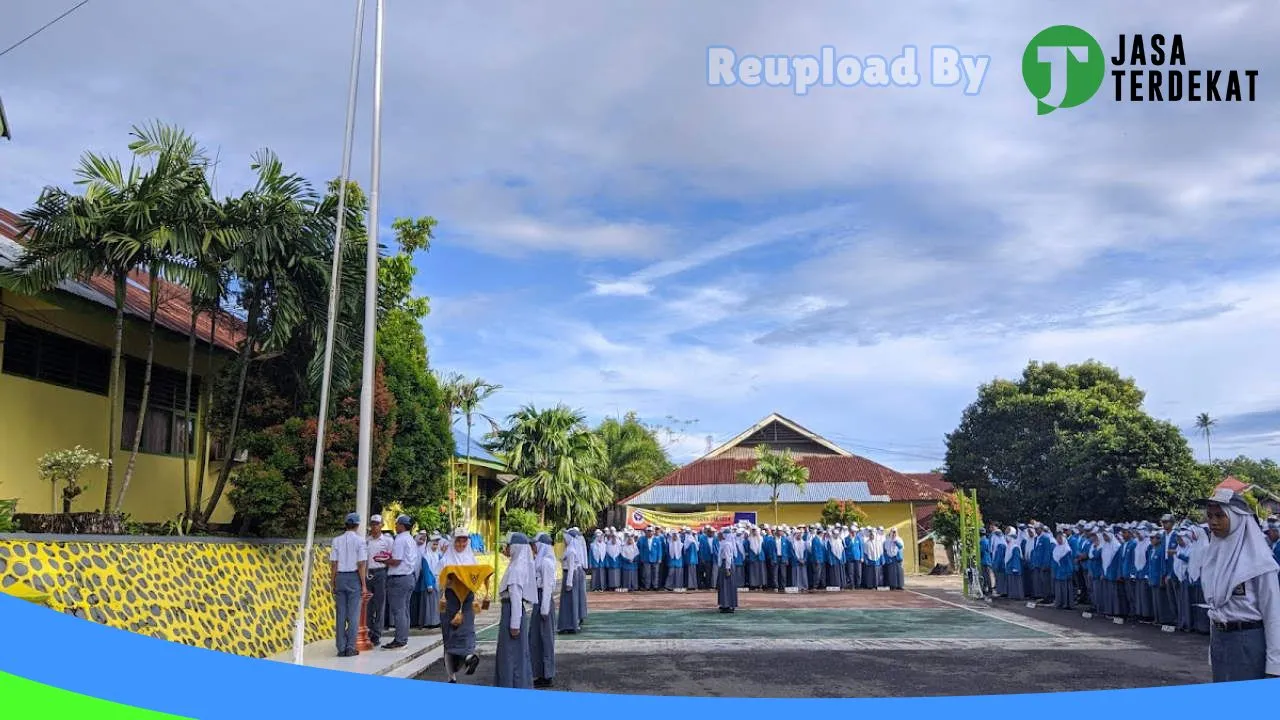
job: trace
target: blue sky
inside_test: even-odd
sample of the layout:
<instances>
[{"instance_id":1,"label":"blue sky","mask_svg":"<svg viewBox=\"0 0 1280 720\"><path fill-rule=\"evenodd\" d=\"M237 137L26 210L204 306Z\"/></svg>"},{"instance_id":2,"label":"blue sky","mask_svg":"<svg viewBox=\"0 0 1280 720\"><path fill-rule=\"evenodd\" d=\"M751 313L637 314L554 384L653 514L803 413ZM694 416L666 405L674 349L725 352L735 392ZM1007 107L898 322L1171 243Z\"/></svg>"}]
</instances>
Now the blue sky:
<instances>
[{"instance_id":1,"label":"blue sky","mask_svg":"<svg viewBox=\"0 0 1280 720\"><path fill-rule=\"evenodd\" d=\"M1274 129L1280 89L1264 70L1277 60L1280 7L1272 2L895 3L815 2L793 7L767 2L389 2L386 42L383 181L384 217L431 214L440 220L437 244L419 259L419 290L433 299L427 330L434 365L503 384L486 409L501 416L523 404L567 403L596 418L633 409L654 423L676 418L673 453L684 461L776 410L856 452L906 471L941 465L944 438L981 382L1017 374L1028 360L1071 362L1094 358L1117 366L1148 391L1148 410L1185 428L1202 458L1206 448L1189 428L1200 411L1220 418L1213 453L1280 457L1280 242L1275 231L1280 158ZM82 149L123 152L129 125L155 117L183 124L220 155L219 190L232 193L247 183L249 155L265 145L317 182L338 172L353 3L139 1L91 4L0 61L0 88L16 138L0 147L0 205L20 211L44 184L67 184ZM1087 28L1111 54L1118 33L1182 33L1191 67L1262 69L1256 104L1115 104L1108 85L1087 105L1038 118L1020 75L1022 50L1039 29L1063 22ZM860 57L939 44L993 57L981 94L967 98L956 88L817 88L804 98L776 88L707 87L706 47L722 44L752 54L812 54L826 44ZM57 14L42 0L14 0L0 36L5 45ZM355 178L368 183L368 104L361 108Z\"/></svg>"}]
</instances>

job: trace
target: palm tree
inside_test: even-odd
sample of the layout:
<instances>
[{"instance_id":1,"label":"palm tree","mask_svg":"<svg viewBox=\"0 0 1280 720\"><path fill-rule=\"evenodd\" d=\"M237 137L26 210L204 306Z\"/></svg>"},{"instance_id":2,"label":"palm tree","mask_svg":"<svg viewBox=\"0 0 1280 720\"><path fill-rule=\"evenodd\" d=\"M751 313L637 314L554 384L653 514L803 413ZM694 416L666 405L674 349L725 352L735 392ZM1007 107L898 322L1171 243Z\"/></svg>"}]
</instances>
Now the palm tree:
<instances>
[{"instance_id":1,"label":"palm tree","mask_svg":"<svg viewBox=\"0 0 1280 720\"><path fill-rule=\"evenodd\" d=\"M738 472L738 479L742 482L755 485L768 485L771 489L771 503L773 507L775 523L778 523L778 507L781 487L793 484L802 493L809 477L809 470L796 461L789 450L785 450L781 453L774 453L765 445L756 445L756 463L753 468Z\"/></svg>"},{"instance_id":2,"label":"palm tree","mask_svg":"<svg viewBox=\"0 0 1280 720\"><path fill-rule=\"evenodd\" d=\"M1212 463L1212 453L1210 439L1212 428L1217 424L1217 420L1213 418L1207 413L1202 412L1197 417L1195 423L1195 427L1205 438L1209 462Z\"/></svg>"},{"instance_id":3,"label":"palm tree","mask_svg":"<svg viewBox=\"0 0 1280 720\"><path fill-rule=\"evenodd\" d=\"M596 430L604 445L605 451L601 467L597 470L597 475L610 489L614 500L629 495L670 472L674 468L667 454L650 429L640 422L634 412L629 412L623 419L606 418Z\"/></svg>"},{"instance_id":4,"label":"palm tree","mask_svg":"<svg viewBox=\"0 0 1280 720\"><path fill-rule=\"evenodd\" d=\"M600 437L586 425L584 415L563 405L541 411L532 406L525 406L510 416L508 426L496 433L495 450L503 454L516 479L499 491L495 499L500 507L515 502L536 508L541 525L547 523L549 512L558 521L589 525L612 498L610 488L596 476L595 470L601 466L605 451Z\"/></svg>"},{"instance_id":5,"label":"palm tree","mask_svg":"<svg viewBox=\"0 0 1280 720\"><path fill-rule=\"evenodd\" d=\"M433 370L441 392L441 409L449 419L451 432L450 443L456 445L452 433L452 427L455 422L461 403L462 387L466 382L466 378L460 373L455 372L445 373ZM457 448L452 446L448 463L448 477L449 521L451 527L456 527L454 512L456 487L456 479L455 475Z\"/></svg>"},{"instance_id":6,"label":"palm tree","mask_svg":"<svg viewBox=\"0 0 1280 720\"><path fill-rule=\"evenodd\" d=\"M219 229L205 227L204 219L210 200L207 176L208 161L193 137L175 126L154 123L144 127L135 127L131 133L135 139L129 146L137 158L152 161L152 167L142 175L132 190L129 220L132 233L113 239L113 251L136 266L146 268L148 275L148 343L143 374L143 384L129 459L112 510L120 513L135 469L142 442L150 395L158 313L162 298L161 276L189 282L194 279L186 260L209 242L211 233L220 237Z\"/></svg>"},{"instance_id":7,"label":"palm tree","mask_svg":"<svg viewBox=\"0 0 1280 720\"><path fill-rule=\"evenodd\" d=\"M279 350L289 343L298 327L309 319L308 291L312 286L308 279L327 275L329 269L325 244L332 233L324 215L317 212L319 201L309 183L298 175L287 173L278 157L267 149L255 154L251 168L259 175L255 186L241 196L227 201L225 206L240 240L230 252L228 264L237 279L239 304L246 312L246 331L237 362L238 375L225 445L227 457L222 464L211 496L198 514L197 525L206 526L225 490L233 464L248 372L257 350Z\"/></svg>"},{"instance_id":8,"label":"palm tree","mask_svg":"<svg viewBox=\"0 0 1280 720\"><path fill-rule=\"evenodd\" d=\"M474 421L477 415L490 423L493 433L497 433L500 429L498 425L492 418L479 412L479 406L487 399L500 389L501 385L489 383L480 378L475 378L464 381L457 386L458 409L465 421L466 427L466 453L464 457L467 469L467 483L465 487L469 490L472 486L472 470L470 453L473 427ZM464 522L470 519L464 517Z\"/></svg>"}]
</instances>

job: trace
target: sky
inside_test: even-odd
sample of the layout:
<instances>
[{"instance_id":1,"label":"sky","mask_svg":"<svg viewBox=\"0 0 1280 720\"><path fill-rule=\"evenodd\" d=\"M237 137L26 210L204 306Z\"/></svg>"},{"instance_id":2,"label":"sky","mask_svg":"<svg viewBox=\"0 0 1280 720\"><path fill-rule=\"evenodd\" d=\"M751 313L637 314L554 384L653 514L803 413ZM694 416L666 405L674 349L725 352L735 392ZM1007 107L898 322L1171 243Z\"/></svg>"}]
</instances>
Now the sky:
<instances>
[{"instance_id":1,"label":"sky","mask_svg":"<svg viewBox=\"0 0 1280 720\"><path fill-rule=\"evenodd\" d=\"M388 2L385 34L380 227L401 216L433 215L440 222L434 247L418 257L418 292L431 298L425 325L433 366L503 385L482 409L499 419L524 404L568 404L594 420L631 411L673 431L663 436L677 460L686 462L776 411L854 452L905 472L942 466L945 440L982 383L1019 374L1028 361L1104 361L1139 382L1151 414L1181 426L1202 460L1207 447L1192 425L1201 411L1217 418L1212 454L1280 458L1280 240L1275 233L1280 147L1275 141L1280 85L1264 70L1280 59L1280 4L1273 2L876 2L480 1ZM318 183L339 174L355 3L239 0L92 2L0 59L0 91L14 136L0 145L0 206L20 212L44 185L69 185L83 150L125 154L130 126L156 118L187 127L218 157L217 191L232 194L248 186L250 154L263 146ZM1110 81L1086 104L1040 116L1021 75L1023 50L1039 30L1064 23L1085 28L1112 54L1119 34L1181 33L1191 69L1262 69L1255 103L1115 103ZM908 46L948 45L991 60L978 94L951 87L818 86L802 97L787 88L708 85L708 47L729 46L740 55L815 55L833 45L840 55L897 57ZM373 10L369 11L352 177L369 187ZM55 17L71 0L8 0L0 28L1 49Z\"/></svg>"}]
</instances>

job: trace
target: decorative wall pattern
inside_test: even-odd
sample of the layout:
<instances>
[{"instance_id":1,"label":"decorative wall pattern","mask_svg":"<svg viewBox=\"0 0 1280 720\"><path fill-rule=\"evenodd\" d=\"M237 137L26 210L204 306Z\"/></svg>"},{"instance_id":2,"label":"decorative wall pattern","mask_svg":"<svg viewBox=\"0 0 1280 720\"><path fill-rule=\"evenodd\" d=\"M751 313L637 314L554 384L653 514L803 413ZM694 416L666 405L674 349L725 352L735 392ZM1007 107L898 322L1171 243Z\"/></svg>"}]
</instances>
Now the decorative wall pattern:
<instances>
[{"instance_id":1,"label":"decorative wall pattern","mask_svg":"<svg viewBox=\"0 0 1280 720\"><path fill-rule=\"evenodd\" d=\"M290 649L301 578L303 549L301 544L191 541L149 541L62 539L27 540L17 536L0 537L0 588L20 581L51 596L51 608L102 624L175 642L251 657L268 657ZM330 575L327 544L316 544L316 563L308 609L306 641L333 638L333 598L329 591Z\"/></svg>"}]
</instances>

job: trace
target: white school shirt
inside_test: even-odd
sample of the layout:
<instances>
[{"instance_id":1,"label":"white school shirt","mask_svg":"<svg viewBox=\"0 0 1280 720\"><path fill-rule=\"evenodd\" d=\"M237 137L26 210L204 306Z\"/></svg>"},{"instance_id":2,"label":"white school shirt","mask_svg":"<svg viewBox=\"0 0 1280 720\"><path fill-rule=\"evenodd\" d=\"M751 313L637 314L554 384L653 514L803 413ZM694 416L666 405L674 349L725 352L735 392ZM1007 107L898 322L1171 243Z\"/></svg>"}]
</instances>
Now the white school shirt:
<instances>
[{"instance_id":1,"label":"white school shirt","mask_svg":"<svg viewBox=\"0 0 1280 720\"><path fill-rule=\"evenodd\" d=\"M1231 593L1223 607L1207 609L1210 621L1223 623L1244 622L1263 622L1266 648L1266 661L1265 672L1270 675L1280 675L1280 586L1271 572L1242 583L1244 590L1243 596Z\"/></svg>"},{"instance_id":2,"label":"white school shirt","mask_svg":"<svg viewBox=\"0 0 1280 720\"><path fill-rule=\"evenodd\" d=\"M372 559L378 554L382 552L392 552L393 540L389 534L383 532L376 538L368 537L367 542L368 569L371 571L378 569L385 569L387 565Z\"/></svg>"},{"instance_id":3,"label":"white school shirt","mask_svg":"<svg viewBox=\"0 0 1280 720\"><path fill-rule=\"evenodd\" d=\"M367 546L355 531L347 531L333 540L329 559L337 563L337 572L341 573L358 572L358 562L367 561Z\"/></svg>"},{"instance_id":4,"label":"white school shirt","mask_svg":"<svg viewBox=\"0 0 1280 720\"><path fill-rule=\"evenodd\" d=\"M416 543L410 533L406 531L396 536L392 544L392 559L401 560L400 564L389 568L388 576L405 576L414 574L420 563Z\"/></svg>"}]
</instances>

